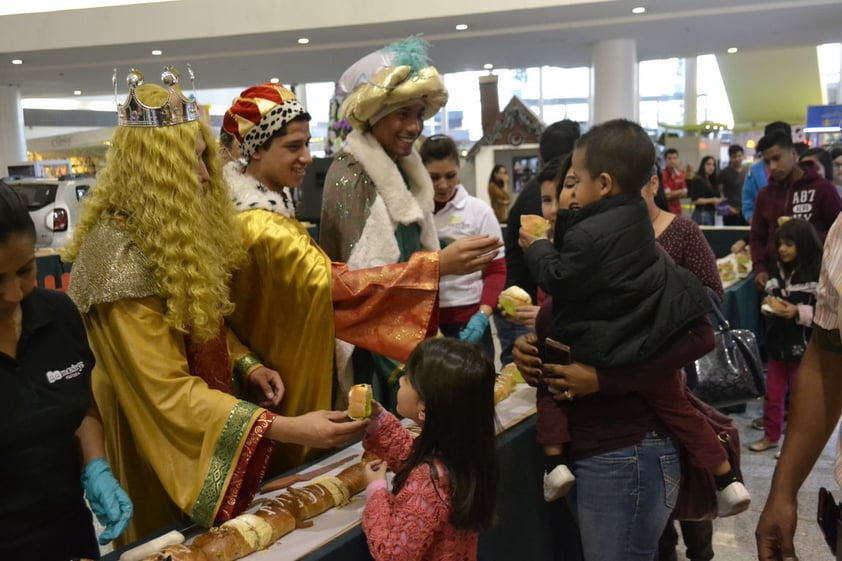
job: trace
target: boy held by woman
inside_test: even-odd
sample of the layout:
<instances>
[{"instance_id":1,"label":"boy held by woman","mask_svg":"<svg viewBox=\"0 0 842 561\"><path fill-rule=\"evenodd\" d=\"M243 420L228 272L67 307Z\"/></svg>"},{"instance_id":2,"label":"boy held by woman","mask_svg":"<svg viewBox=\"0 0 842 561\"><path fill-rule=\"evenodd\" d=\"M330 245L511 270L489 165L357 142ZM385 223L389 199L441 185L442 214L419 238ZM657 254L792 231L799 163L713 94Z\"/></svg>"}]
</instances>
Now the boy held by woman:
<instances>
[{"instance_id":1,"label":"boy held by woman","mask_svg":"<svg viewBox=\"0 0 842 561\"><path fill-rule=\"evenodd\" d=\"M577 142L571 161L576 183L574 196L581 208L578 212L560 210L556 223L554 242L533 237L521 228L520 238L528 268L540 287L553 297L552 323L547 336L569 346L572 361L594 366L618 387L601 391L640 391L666 429L685 446L694 464L711 470L717 483L718 516L730 516L746 510L751 498L727 458L727 454L715 433L686 398L686 389L679 369L711 350L696 343L702 339L689 335L693 330L708 329L708 296L693 274L676 266L656 245L647 207L640 195L641 186L648 181L654 161L654 146L645 131L637 124L620 118L594 127ZM564 403L576 397L569 389L555 396L539 386L538 411L538 440L544 447L546 466L544 488L545 500L555 500L566 494L576 479L565 464L565 447L570 440ZM658 378L658 383L624 384L622 378L641 380ZM663 360L668 351L675 363ZM545 355L544 363L556 362Z\"/></svg>"}]
</instances>

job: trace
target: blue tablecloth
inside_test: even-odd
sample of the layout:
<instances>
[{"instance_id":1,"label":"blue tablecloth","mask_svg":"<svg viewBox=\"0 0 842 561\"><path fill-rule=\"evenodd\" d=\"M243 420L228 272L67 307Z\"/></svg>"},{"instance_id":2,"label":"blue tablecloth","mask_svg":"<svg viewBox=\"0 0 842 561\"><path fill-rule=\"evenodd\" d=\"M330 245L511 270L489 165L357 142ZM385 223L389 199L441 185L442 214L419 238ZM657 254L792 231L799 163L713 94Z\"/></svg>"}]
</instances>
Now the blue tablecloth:
<instances>
[{"instance_id":1,"label":"blue tablecloth","mask_svg":"<svg viewBox=\"0 0 842 561\"><path fill-rule=\"evenodd\" d=\"M745 329L752 331L756 335L758 344L762 346L764 340L765 328L760 311L761 299L761 294L756 288L753 274L725 290L722 311L732 328Z\"/></svg>"}]
</instances>

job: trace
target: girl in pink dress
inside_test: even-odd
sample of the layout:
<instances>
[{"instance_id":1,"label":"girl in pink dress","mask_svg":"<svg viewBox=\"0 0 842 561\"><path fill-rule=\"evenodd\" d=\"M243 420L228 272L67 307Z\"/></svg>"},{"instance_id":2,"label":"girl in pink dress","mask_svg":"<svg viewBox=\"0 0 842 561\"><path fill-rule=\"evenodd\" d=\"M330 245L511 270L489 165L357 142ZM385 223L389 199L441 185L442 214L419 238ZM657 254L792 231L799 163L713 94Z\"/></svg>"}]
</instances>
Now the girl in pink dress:
<instances>
[{"instance_id":1,"label":"girl in pink dress","mask_svg":"<svg viewBox=\"0 0 842 561\"><path fill-rule=\"evenodd\" d=\"M378 561L403 561L423 559L429 561L476 561L479 531L490 526L494 513L496 473L495 448L494 367L479 347L452 338L440 338L423 341L409 357L397 396L397 411L423 428L417 439L391 414L375 403L371 422L363 443L364 449L384 459L367 464L367 502L362 522L372 556ZM386 465L395 473L392 492L387 489Z\"/></svg>"}]
</instances>

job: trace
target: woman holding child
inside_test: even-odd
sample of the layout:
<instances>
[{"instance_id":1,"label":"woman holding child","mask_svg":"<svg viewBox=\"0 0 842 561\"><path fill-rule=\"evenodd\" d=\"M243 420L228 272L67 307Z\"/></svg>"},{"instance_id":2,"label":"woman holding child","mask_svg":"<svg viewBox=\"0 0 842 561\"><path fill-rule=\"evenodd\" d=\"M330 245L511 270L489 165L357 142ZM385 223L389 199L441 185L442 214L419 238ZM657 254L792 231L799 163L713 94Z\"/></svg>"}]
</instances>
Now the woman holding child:
<instances>
[{"instance_id":1,"label":"woman holding child","mask_svg":"<svg viewBox=\"0 0 842 561\"><path fill-rule=\"evenodd\" d=\"M538 355L538 337L527 335L517 341L514 354L520 370L532 383L560 388L564 406L554 408L552 430L557 430L563 451L554 467L569 467L576 480L567 498L578 522L586 559L653 559L659 537L676 501L680 473L676 438L697 443L689 449L695 462L712 470L721 488L720 514L733 514L747 507L748 497L741 483L735 480L715 435L699 434L702 428L684 397L678 369L713 348L712 330L705 316L704 293L696 278L667 262L656 247L646 204L640 198L640 186L648 180L655 155L646 133L632 122L617 120L595 127L578 142L571 165L576 181L574 195L583 208L577 213L560 213L556 225L556 246L521 233L521 242L532 274L554 299L551 328L547 308L538 316L537 332L572 344L572 359L596 364L600 369L575 363L569 366L543 365ZM539 402L539 433L549 408ZM563 378L554 380L542 377L544 373ZM548 453L548 479L552 480ZM605 540L606 532L617 539Z\"/></svg>"}]
</instances>

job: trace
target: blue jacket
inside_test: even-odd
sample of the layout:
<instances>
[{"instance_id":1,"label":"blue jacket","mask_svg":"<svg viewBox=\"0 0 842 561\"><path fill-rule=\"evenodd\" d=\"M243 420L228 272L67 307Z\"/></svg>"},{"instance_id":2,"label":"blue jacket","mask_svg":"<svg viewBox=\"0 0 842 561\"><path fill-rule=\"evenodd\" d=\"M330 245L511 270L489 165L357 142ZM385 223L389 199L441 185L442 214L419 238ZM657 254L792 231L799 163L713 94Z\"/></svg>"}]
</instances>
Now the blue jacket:
<instances>
[{"instance_id":1,"label":"blue jacket","mask_svg":"<svg viewBox=\"0 0 842 561\"><path fill-rule=\"evenodd\" d=\"M745 179L743 187L742 206L742 212L745 219L750 220L753 215L756 200L758 192L768 184L768 178L763 159L753 164L752 165Z\"/></svg>"}]
</instances>

